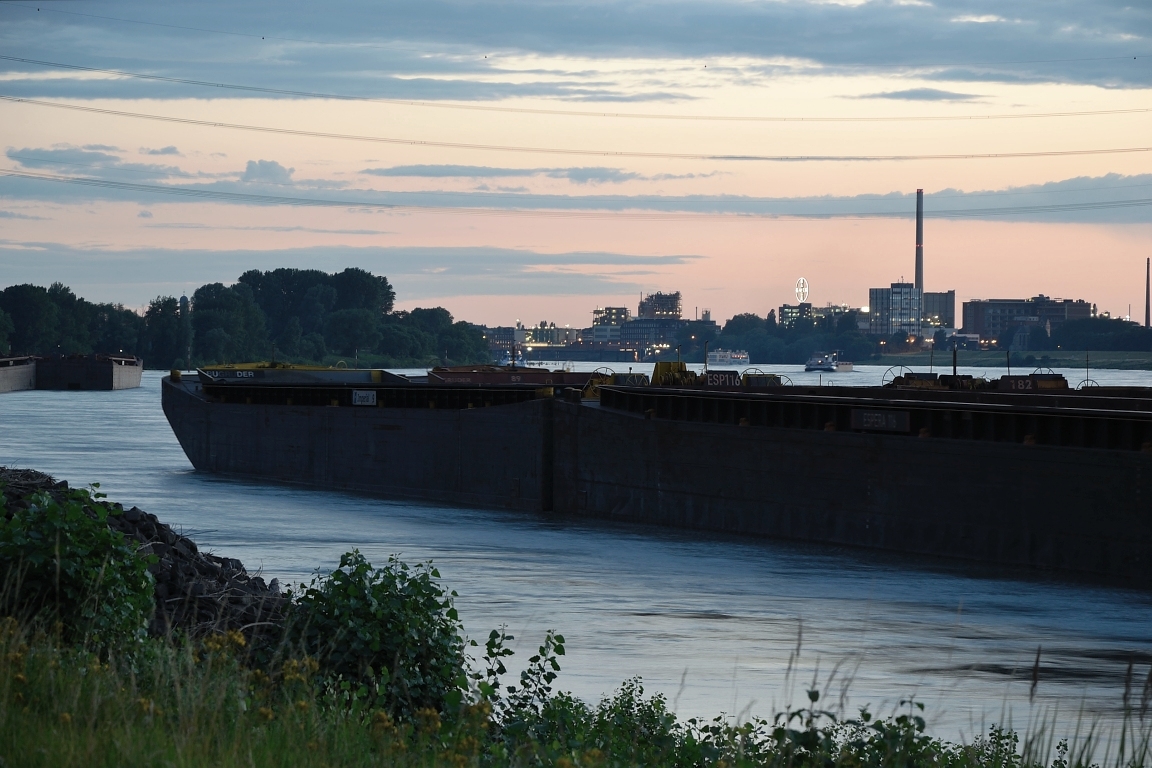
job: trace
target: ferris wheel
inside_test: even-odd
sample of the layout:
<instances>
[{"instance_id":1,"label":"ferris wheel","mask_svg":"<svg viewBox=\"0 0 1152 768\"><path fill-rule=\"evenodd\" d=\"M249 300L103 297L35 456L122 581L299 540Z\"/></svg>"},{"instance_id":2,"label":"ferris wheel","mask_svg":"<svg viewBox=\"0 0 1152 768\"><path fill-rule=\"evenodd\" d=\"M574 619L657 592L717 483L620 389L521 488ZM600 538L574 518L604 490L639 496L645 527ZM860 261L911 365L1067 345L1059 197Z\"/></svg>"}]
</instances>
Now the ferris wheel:
<instances>
[{"instance_id":1,"label":"ferris wheel","mask_svg":"<svg viewBox=\"0 0 1152 768\"><path fill-rule=\"evenodd\" d=\"M809 294L809 286L808 282L804 277L800 277L796 282L795 293L797 299L799 303L803 303L807 301Z\"/></svg>"}]
</instances>

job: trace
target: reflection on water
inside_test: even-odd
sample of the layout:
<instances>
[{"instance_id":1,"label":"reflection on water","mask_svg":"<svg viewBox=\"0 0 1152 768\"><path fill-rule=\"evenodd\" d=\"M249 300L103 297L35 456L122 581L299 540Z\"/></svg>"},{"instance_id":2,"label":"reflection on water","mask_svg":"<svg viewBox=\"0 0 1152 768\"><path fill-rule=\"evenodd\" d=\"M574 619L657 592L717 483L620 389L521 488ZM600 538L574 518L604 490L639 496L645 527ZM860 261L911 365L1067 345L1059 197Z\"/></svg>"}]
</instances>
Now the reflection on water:
<instances>
[{"instance_id":1,"label":"reflection on water","mask_svg":"<svg viewBox=\"0 0 1152 768\"><path fill-rule=\"evenodd\" d=\"M1011 716L1019 727L1058 704L1060 720L1074 724L1079 714L1117 720L1130 661L1133 665L1133 700L1138 702L1152 665L1152 595L936 566L871 553L522 514L415 504L213 477L192 470L168 427L159 405L159 374L147 371L143 389L111 393L22 392L0 395L0 464L38 468L78 484L98 481L112 499L141 506L189 532L203 545L287 581L305 579L315 568L331 567L342 552L356 546L375 562L397 552L412 560L434 558L448 584L459 591L460 614L474 637L507 623L523 660L551 627L569 640L560 685L590 700L610 691L624 678L642 674L647 690L664 692L684 717L743 712L766 715L789 702L800 703L814 676L831 703L886 713L911 694L926 704L936 734L967 737ZM1043 648L1035 705L1028 704L1036 648ZM1132 383L1152 383L1149 373L1113 372ZM884 371L857 370L864 382Z\"/></svg>"}]
</instances>

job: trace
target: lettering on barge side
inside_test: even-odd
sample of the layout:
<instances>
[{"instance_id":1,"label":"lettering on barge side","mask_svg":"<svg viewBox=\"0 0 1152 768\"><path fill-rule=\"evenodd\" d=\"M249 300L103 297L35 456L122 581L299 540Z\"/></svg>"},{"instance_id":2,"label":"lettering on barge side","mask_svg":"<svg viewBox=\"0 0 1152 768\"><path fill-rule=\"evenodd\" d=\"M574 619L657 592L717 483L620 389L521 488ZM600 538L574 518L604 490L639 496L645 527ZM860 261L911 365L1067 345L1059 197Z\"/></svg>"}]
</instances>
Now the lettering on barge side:
<instances>
[{"instance_id":1,"label":"lettering on barge side","mask_svg":"<svg viewBox=\"0 0 1152 768\"><path fill-rule=\"evenodd\" d=\"M853 430L903 432L908 432L910 428L910 416L908 411L882 410L874 410L852 409L851 414L851 426Z\"/></svg>"},{"instance_id":2,"label":"lettering on barge side","mask_svg":"<svg viewBox=\"0 0 1152 768\"><path fill-rule=\"evenodd\" d=\"M352 395L352 404L355 406L373 406L377 405L376 390L353 390Z\"/></svg>"}]
</instances>

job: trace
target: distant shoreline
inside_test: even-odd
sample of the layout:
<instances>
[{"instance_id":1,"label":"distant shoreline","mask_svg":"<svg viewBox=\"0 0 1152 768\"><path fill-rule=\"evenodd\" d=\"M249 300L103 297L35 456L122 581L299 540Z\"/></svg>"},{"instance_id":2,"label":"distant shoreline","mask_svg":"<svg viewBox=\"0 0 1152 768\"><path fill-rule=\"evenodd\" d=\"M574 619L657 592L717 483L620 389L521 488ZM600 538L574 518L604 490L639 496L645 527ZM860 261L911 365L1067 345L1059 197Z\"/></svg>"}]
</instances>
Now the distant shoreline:
<instances>
[{"instance_id":1,"label":"distant shoreline","mask_svg":"<svg viewBox=\"0 0 1152 768\"><path fill-rule=\"evenodd\" d=\"M1152 352L1106 352L1053 350L1055 351L1012 352L1012 366L1030 371L1040 367L1056 369L1061 368L1084 369L1086 357L1090 369L1137 370L1152 370ZM952 355L951 350L940 350L934 353L922 352L883 355L876 359L856 361L858 365L902 365L910 367L922 367L931 364L941 369L951 365ZM998 368L1007 368L1007 357L1003 351L985 351L959 350L957 356L959 366Z\"/></svg>"}]
</instances>

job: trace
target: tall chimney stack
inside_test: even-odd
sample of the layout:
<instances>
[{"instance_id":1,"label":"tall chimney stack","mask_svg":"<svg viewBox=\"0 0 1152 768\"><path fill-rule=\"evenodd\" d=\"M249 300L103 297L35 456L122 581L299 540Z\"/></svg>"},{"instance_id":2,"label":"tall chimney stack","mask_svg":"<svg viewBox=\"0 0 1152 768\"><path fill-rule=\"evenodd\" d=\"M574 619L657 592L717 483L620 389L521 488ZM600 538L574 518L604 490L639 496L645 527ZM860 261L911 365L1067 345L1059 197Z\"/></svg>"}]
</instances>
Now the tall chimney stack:
<instances>
[{"instance_id":1,"label":"tall chimney stack","mask_svg":"<svg viewBox=\"0 0 1152 768\"><path fill-rule=\"evenodd\" d=\"M1145 318L1145 328L1152 327L1152 258L1146 259L1146 295Z\"/></svg>"},{"instance_id":2,"label":"tall chimney stack","mask_svg":"<svg viewBox=\"0 0 1152 768\"><path fill-rule=\"evenodd\" d=\"M923 190L918 188L917 193L916 226L915 273L915 287L922 295L924 290L923 259Z\"/></svg>"}]
</instances>

